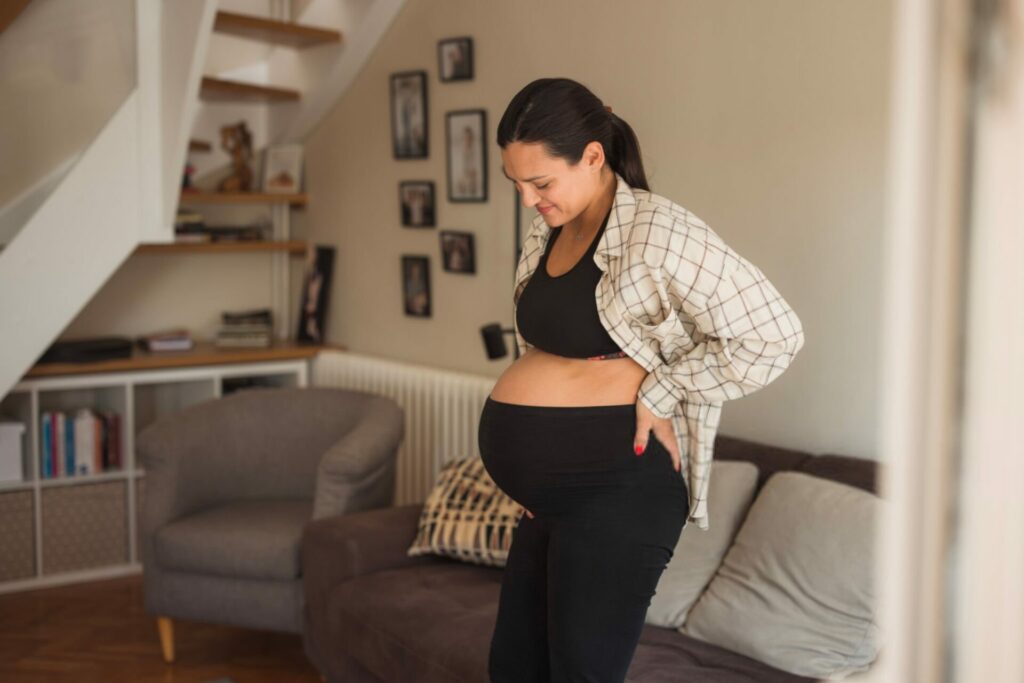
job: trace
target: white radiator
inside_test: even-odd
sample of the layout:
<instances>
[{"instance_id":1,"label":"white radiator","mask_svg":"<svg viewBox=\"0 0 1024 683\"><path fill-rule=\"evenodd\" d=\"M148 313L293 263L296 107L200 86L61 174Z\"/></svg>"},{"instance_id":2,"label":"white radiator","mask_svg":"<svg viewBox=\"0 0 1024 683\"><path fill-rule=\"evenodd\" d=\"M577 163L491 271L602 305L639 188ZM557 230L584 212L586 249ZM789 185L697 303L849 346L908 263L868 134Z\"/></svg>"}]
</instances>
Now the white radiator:
<instances>
[{"instance_id":1,"label":"white radiator","mask_svg":"<svg viewBox=\"0 0 1024 683\"><path fill-rule=\"evenodd\" d=\"M405 435L398 452L397 461L395 505L424 501L433 487L442 464L451 460L479 454L477 435L478 422L485 400L496 382L495 378L456 372L348 352L324 350L312 362L311 385L345 388L371 392L393 399L405 412Z\"/></svg>"}]
</instances>

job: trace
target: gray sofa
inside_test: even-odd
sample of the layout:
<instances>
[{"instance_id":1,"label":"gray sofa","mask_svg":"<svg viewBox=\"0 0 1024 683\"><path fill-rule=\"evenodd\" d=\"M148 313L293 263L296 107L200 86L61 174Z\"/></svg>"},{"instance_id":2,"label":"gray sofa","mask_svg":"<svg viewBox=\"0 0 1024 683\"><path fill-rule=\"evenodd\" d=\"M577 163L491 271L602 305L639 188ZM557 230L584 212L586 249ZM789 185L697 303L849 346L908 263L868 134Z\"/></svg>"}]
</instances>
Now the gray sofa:
<instances>
[{"instance_id":1,"label":"gray sofa","mask_svg":"<svg viewBox=\"0 0 1024 683\"><path fill-rule=\"evenodd\" d=\"M135 450L147 474L140 532L145 611L158 617L165 660L174 661L172 617L284 632L301 633L303 598L299 546L303 526L313 519L390 506L393 502L396 451L404 433L404 412L392 399L360 391L311 387L248 389L197 404L152 423L136 437Z\"/></svg>"},{"instance_id":2,"label":"gray sofa","mask_svg":"<svg viewBox=\"0 0 1024 683\"><path fill-rule=\"evenodd\" d=\"M316 520L306 526L301 547L306 597L304 643L307 655L329 683L370 683L415 681L419 683L487 682L487 652L496 616L502 569L476 565L433 555L410 557L405 554L415 535L421 504L412 504ZM688 681L706 683L794 683L820 680L796 675L771 667L763 662L682 634L676 629L646 625L626 680L653 683ZM756 487L759 492L772 473L792 469L875 493L878 462L838 455L814 455L720 435L715 441L716 460L745 460L758 466Z\"/></svg>"}]
</instances>

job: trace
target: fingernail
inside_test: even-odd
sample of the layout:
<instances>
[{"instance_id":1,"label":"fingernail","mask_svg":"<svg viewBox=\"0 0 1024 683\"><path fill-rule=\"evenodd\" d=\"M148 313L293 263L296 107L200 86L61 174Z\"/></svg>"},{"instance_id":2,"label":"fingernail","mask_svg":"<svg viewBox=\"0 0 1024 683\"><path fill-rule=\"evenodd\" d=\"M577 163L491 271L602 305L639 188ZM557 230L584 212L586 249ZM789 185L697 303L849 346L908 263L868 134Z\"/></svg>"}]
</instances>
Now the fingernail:
<instances>
[{"instance_id":1,"label":"fingernail","mask_svg":"<svg viewBox=\"0 0 1024 683\"><path fill-rule=\"evenodd\" d=\"M643 452L644 450L644 446L640 444L635 444L634 448L636 456L640 456Z\"/></svg>"}]
</instances>

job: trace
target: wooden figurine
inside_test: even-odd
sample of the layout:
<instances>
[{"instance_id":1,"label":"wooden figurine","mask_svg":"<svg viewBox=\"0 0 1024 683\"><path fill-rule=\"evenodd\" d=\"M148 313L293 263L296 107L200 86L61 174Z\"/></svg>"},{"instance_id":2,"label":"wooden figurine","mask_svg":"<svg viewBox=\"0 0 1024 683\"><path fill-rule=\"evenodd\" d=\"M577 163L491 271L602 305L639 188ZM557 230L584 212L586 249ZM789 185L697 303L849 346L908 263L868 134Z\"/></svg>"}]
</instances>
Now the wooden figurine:
<instances>
[{"instance_id":1,"label":"wooden figurine","mask_svg":"<svg viewBox=\"0 0 1024 683\"><path fill-rule=\"evenodd\" d=\"M248 192L252 190L253 173L250 163L252 156L252 136L245 122L241 120L238 124L221 126L221 147L231 155L233 169L232 173L221 181L218 188L220 192Z\"/></svg>"}]
</instances>

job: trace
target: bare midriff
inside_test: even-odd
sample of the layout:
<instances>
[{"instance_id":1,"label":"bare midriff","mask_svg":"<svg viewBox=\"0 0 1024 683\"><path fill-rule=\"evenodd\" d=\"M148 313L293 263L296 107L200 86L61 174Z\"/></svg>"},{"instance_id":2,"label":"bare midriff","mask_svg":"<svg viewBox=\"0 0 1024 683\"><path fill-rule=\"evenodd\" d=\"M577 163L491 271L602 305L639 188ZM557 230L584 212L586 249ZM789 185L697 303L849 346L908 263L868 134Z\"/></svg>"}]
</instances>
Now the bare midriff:
<instances>
[{"instance_id":1,"label":"bare midriff","mask_svg":"<svg viewBox=\"0 0 1024 683\"><path fill-rule=\"evenodd\" d=\"M640 385L648 373L643 367L630 357L597 359L571 358L552 354L532 346L508 367L498 379L491 392L492 400L508 403L541 406L586 406L635 404Z\"/></svg>"}]
</instances>

